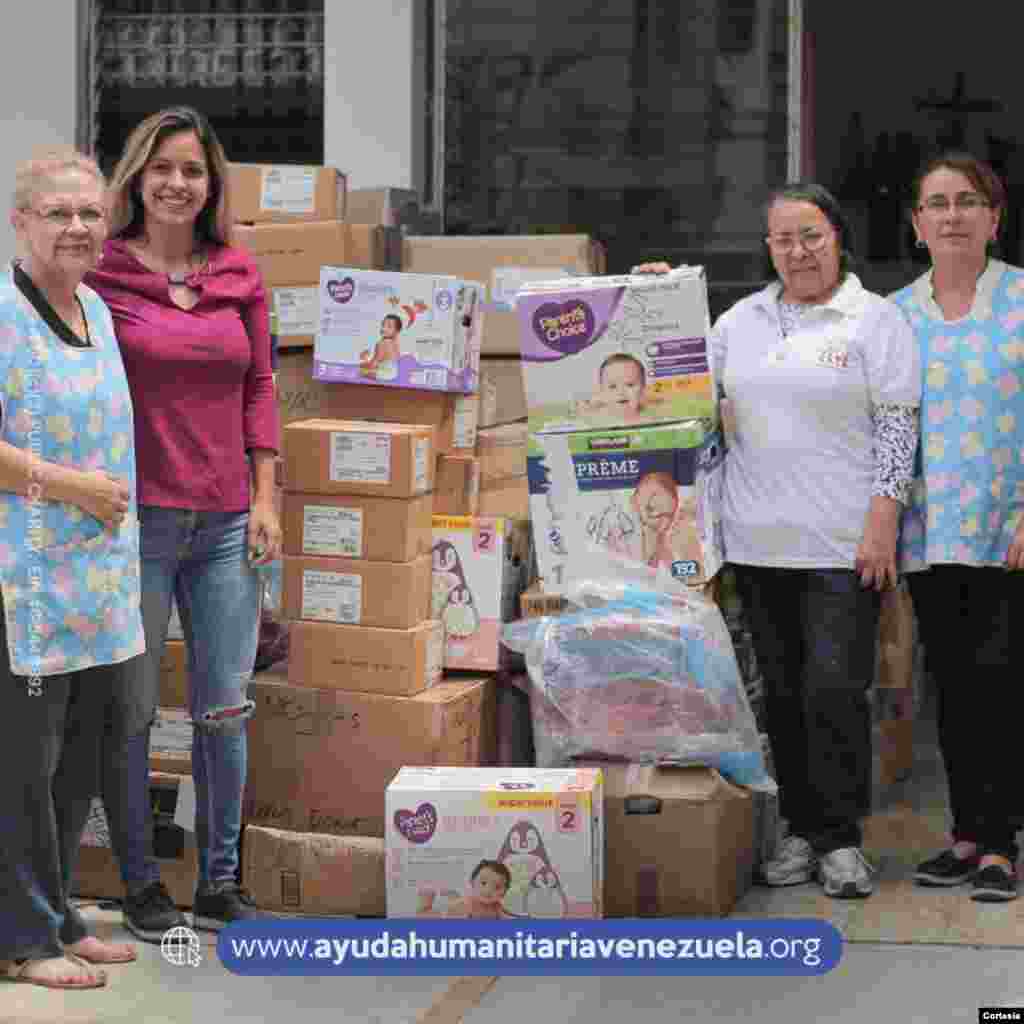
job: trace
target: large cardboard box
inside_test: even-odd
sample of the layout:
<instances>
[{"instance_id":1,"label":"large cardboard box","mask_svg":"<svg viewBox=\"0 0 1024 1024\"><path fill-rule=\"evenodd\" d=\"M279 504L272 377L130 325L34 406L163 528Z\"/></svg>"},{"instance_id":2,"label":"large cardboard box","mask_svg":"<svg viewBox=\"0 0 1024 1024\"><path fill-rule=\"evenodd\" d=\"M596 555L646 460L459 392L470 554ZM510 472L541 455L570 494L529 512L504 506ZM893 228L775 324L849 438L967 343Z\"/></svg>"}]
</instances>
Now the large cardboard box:
<instances>
[{"instance_id":1,"label":"large cardboard box","mask_svg":"<svg viewBox=\"0 0 1024 1024\"><path fill-rule=\"evenodd\" d=\"M249 825L244 834L241 880L259 909L287 914L384 916L385 911L385 852L383 839L368 837L343 837L314 833L300 833Z\"/></svg>"},{"instance_id":2,"label":"large cardboard box","mask_svg":"<svg viewBox=\"0 0 1024 1024\"><path fill-rule=\"evenodd\" d=\"M385 789L403 765L493 765L495 747L494 686L492 679L449 679L412 697L401 697L293 687L271 671L260 675L249 688L257 707L248 731L249 767L245 804L245 819L250 823L291 830L384 837Z\"/></svg>"},{"instance_id":3,"label":"large cardboard box","mask_svg":"<svg viewBox=\"0 0 1024 1024\"><path fill-rule=\"evenodd\" d=\"M284 555L342 557L383 562L410 562L430 552L432 545L432 498L429 494L410 499L369 497L364 495L332 495L284 492L282 526Z\"/></svg>"},{"instance_id":4,"label":"large cardboard box","mask_svg":"<svg viewBox=\"0 0 1024 1024\"><path fill-rule=\"evenodd\" d=\"M341 220L345 215L346 176L335 168L322 166L228 163L228 175L232 204L231 214L234 221L244 224L304 220Z\"/></svg>"},{"instance_id":5,"label":"large cardboard box","mask_svg":"<svg viewBox=\"0 0 1024 1024\"><path fill-rule=\"evenodd\" d=\"M473 455L451 454L453 455L438 455L433 500L434 515L467 516L478 514L479 506L480 480L479 460Z\"/></svg>"},{"instance_id":6,"label":"large cardboard box","mask_svg":"<svg viewBox=\"0 0 1024 1024\"><path fill-rule=\"evenodd\" d=\"M283 484L286 491L328 494L351 494L398 498L415 497L433 490L435 464L432 427L363 421L312 419L290 423L282 431Z\"/></svg>"},{"instance_id":7,"label":"large cardboard box","mask_svg":"<svg viewBox=\"0 0 1024 1024\"><path fill-rule=\"evenodd\" d=\"M161 880L167 888L171 898L177 906L187 908L192 905L198 872L198 857L194 834L194 785L191 779L152 771L150 776L151 796L154 807L154 851L159 867ZM125 894L117 859L110 845L109 827L101 800L95 798L82 838L75 875L71 890L76 896L100 899L121 900Z\"/></svg>"},{"instance_id":8,"label":"large cardboard box","mask_svg":"<svg viewBox=\"0 0 1024 1024\"><path fill-rule=\"evenodd\" d=\"M390 187L352 189L347 192L345 219L350 223L383 225L402 229L406 233L422 234L430 231L429 225L438 218L422 210L419 193L411 189Z\"/></svg>"},{"instance_id":9,"label":"large cardboard box","mask_svg":"<svg viewBox=\"0 0 1024 1024\"><path fill-rule=\"evenodd\" d=\"M343 625L295 620L290 625L290 650L288 664L288 683L294 686L410 696L436 685L442 680L444 633L440 622L429 620L406 630Z\"/></svg>"},{"instance_id":10,"label":"large cardboard box","mask_svg":"<svg viewBox=\"0 0 1024 1024\"><path fill-rule=\"evenodd\" d=\"M478 432L476 452L480 463L480 474L478 515L501 515L519 519L530 519L529 487L527 473L527 454L528 442L526 421L485 428Z\"/></svg>"},{"instance_id":11,"label":"large cardboard box","mask_svg":"<svg viewBox=\"0 0 1024 1024\"><path fill-rule=\"evenodd\" d=\"M241 225L234 229L234 242L249 251L259 268L269 295L269 303L276 325L278 349L312 346L318 327L319 310L318 297L321 266L339 263L370 269L386 269L397 264L399 239L393 230L377 226L347 224L336 221L303 222L305 223Z\"/></svg>"},{"instance_id":12,"label":"large cardboard box","mask_svg":"<svg viewBox=\"0 0 1024 1024\"><path fill-rule=\"evenodd\" d=\"M184 641L168 639L165 643L160 669L160 679L158 701L160 706L170 708L186 708L188 701L187 651Z\"/></svg>"},{"instance_id":13,"label":"large cardboard box","mask_svg":"<svg viewBox=\"0 0 1024 1024\"><path fill-rule=\"evenodd\" d=\"M516 301L530 433L649 427L656 424L717 416L707 343L710 326L706 281L702 267L683 267L664 275L633 275L587 278L525 287Z\"/></svg>"},{"instance_id":14,"label":"large cardboard box","mask_svg":"<svg viewBox=\"0 0 1024 1024\"><path fill-rule=\"evenodd\" d=\"M284 556L282 611L285 618L345 624L405 629L415 626L429 618L431 587L431 558L425 555L410 562L371 562L363 560L306 556Z\"/></svg>"},{"instance_id":15,"label":"large cardboard box","mask_svg":"<svg viewBox=\"0 0 1024 1024\"><path fill-rule=\"evenodd\" d=\"M280 421L282 428L290 423L313 418L328 417L332 415L328 410L332 386L312 378L312 348L294 348L281 353L275 373L275 388Z\"/></svg>"},{"instance_id":16,"label":"large cardboard box","mask_svg":"<svg viewBox=\"0 0 1024 1024\"><path fill-rule=\"evenodd\" d=\"M481 352L485 354L520 355L519 328L514 309L516 291L528 281L559 279L576 275L590 275L603 272L601 249L588 235L567 235L527 236L407 236L403 241L402 270L415 273L449 274L480 282L486 287L487 314L485 319Z\"/></svg>"},{"instance_id":17,"label":"large cardboard box","mask_svg":"<svg viewBox=\"0 0 1024 1024\"><path fill-rule=\"evenodd\" d=\"M400 387L463 393L477 391L479 367L479 342L483 315L478 285L449 275L430 276L366 270L334 264L321 268L314 374L320 379L386 387Z\"/></svg>"},{"instance_id":18,"label":"large cardboard box","mask_svg":"<svg viewBox=\"0 0 1024 1024\"><path fill-rule=\"evenodd\" d=\"M435 428L435 452L441 454L462 452L472 454L476 445L480 398L477 394L453 394L402 388L368 388L358 384L335 383L324 385L329 391L325 415L329 417L410 424L428 424Z\"/></svg>"},{"instance_id":19,"label":"large cardboard box","mask_svg":"<svg viewBox=\"0 0 1024 1024\"><path fill-rule=\"evenodd\" d=\"M604 881L604 801L600 769L405 767L388 787L386 808L387 910L388 918L500 918L509 915L525 918L601 918Z\"/></svg>"},{"instance_id":20,"label":"large cardboard box","mask_svg":"<svg viewBox=\"0 0 1024 1024\"><path fill-rule=\"evenodd\" d=\"M444 664L446 669L494 671L504 663L506 651L500 640L503 624L517 618L519 596L525 586L529 567L529 523L496 517L466 517L435 515L433 519L434 546L433 553L432 616L443 624L445 633Z\"/></svg>"},{"instance_id":21,"label":"large cardboard box","mask_svg":"<svg viewBox=\"0 0 1024 1024\"><path fill-rule=\"evenodd\" d=\"M750 886L755 862L755 800L750 792L733 785L711 768L605 764L606 871L605 915L611 917L723 916L729 914Z\"/></svg>"},{"instance_id":22,"label":"large cardboard box","mask_svg":"<svg viewBox=\"0 0 1024 1024\"><path fill-rule=\"evenodd\" d=\"M480 428L493 426L527 419L528 412L523 375L523 364L520 358L487 357L480 360L480 391L482 396Z\"/></svg>"}]
</instances>

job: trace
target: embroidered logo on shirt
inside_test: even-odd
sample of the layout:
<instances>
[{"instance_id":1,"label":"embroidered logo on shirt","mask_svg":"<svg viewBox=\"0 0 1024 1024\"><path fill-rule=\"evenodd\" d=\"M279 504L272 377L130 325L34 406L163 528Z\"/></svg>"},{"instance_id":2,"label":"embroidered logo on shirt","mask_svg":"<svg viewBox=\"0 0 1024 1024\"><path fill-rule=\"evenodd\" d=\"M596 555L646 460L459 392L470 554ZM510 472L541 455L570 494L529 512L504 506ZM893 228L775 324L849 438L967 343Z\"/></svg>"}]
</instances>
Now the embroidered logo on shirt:
<instances>
[{"instance_id":1,"label":"embroidered logo on shirt","mask_svg":"<svg viewBox=\"0 0 1024 1024\"><path fill-rule=\"evenodd\" d=\"M830 344L825 344L818 350L817 357L818 364L836 369L847 369L849 364L849 356L847 350Z\"/></svg>"}]
</instances>

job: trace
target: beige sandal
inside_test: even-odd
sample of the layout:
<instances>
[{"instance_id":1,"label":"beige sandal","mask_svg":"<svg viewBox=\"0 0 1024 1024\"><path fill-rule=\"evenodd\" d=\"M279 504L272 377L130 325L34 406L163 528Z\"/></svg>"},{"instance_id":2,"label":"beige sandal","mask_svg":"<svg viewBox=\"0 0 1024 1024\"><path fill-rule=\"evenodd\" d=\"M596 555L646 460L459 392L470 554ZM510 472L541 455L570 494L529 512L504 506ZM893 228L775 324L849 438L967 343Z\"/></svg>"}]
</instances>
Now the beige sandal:
<instances>
[{"instance_id":1,"label":"beige sandal","mask_svg":"<svg viewBox=\"0 0 1024 1024\"><path fill-rule=\"evenodd\" d=\"M40 986L45 988L66 990L73 989L93 989L105 986L107 981L106 971L95 970L85 961L74 954L66 952L62 956L9 962L3 969L3 976L12 981ZM58 969L52 976L28 974L34 965L54 965L65 963L85 970L88 980L78 981L69 979L66 972L62 975Z\"/></svg>"},{"instance_id":2,"label":"beige sandal","mask_svg":"<svg viewBox=\"0 0 1024 1024\"><path fill-rule=\"evenodd\" d=\"M138 958L134 947L126 943L109 942L92 935L87 935L77 943L72 944L66 948L66 952L89 964L119 964L133 962ZM93 952L87 952L75 947L92 939Z\"/></svg>"}]
</instances>

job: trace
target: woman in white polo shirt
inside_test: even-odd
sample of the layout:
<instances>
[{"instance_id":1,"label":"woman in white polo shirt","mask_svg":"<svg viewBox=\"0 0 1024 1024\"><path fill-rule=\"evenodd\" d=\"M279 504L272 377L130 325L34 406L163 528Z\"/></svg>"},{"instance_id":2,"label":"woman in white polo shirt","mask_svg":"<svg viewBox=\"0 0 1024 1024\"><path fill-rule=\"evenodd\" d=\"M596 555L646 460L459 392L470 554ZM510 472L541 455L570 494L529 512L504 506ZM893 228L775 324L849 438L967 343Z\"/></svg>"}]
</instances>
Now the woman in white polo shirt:
<instances>
[{"instance_id":1,"label":"woman in white polo shirt","mask_svg":"<svg viewBox=\"0 0 1024 1024\"><path fill-rule=\"evenodd\" d=\"M871 806L871 716L867 693L873 681L880 591L896 582L896 547L900 514L908 496L919 432L920 364L915 337L897 306L866 289L850 270L849 227L835 199L820 185L797 184L775 191L767 205L767 245L778 280L734 305L718 319L711 337L712 362L728 436L722 511L726 559L733 565L764 680L766 721L780 790L780 810L790 829L775 858L761 867L764 883L789 886L819 878L827 895L843 898L865 897L873 891L872 870L861 851L861 821ZM666 271L666 264L648 264L638 270Z\"/></svg>"}]
</instances>

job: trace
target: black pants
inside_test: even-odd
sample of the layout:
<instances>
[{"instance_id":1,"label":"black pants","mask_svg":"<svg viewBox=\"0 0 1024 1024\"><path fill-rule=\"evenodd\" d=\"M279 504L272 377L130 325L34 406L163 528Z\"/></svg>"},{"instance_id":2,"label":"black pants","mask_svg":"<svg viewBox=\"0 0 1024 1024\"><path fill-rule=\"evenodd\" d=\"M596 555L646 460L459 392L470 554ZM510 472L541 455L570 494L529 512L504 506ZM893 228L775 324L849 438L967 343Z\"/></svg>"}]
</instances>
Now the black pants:
<instances>
[{"instance_id":1,"label":"black pants","mask_svg":"<svg viewBox=\"0 0 1024 1024\"><path fill-rule=\"evenodd\" d=\"M41 696L30 695L27 678L11 674L2 605L0 601L0 960L41 958L60 955L63 946L77 942L87 934L85 924L68 899L82 833L92 799L99 789L100 744L110 676L119 666L105 666L41 679Z\"/></svg>"},{"instance_id":2,"label":"black pants","mask_svg":"<svg viewBox=\"0 0 1024 1024\"><path fill-rule=\"evenodd\" d=\"M1016 860L1020 852L1015 837L1024 824L1024 776L1020 741L1024 710L1024 573L1000 569L945 565L906 575L936 691L939 740L948 781L954 840L974 841L986 851Z\"/></svg>"},{"instance_id":3,"label":"black pants","mask_svg":"<svg viewBox=\"0 0 1024 1024\"><path fill-rule=\"evenodd\" d=\"M853 570L783 569L734 565L739 593L746 612L764 685L765 726L770 739L779 793L779 813L788 821L791 833L805 838L822 855L839 848L862 845L861 819L870 812L872 795L871 711L867 694L874 680L880 598L874 590L863 588Z\"/></svg>"}]
</instances>

